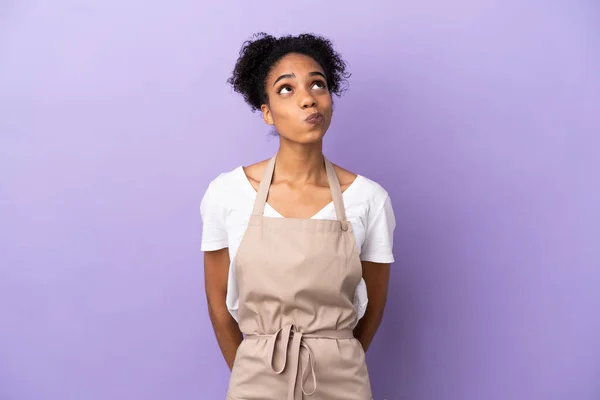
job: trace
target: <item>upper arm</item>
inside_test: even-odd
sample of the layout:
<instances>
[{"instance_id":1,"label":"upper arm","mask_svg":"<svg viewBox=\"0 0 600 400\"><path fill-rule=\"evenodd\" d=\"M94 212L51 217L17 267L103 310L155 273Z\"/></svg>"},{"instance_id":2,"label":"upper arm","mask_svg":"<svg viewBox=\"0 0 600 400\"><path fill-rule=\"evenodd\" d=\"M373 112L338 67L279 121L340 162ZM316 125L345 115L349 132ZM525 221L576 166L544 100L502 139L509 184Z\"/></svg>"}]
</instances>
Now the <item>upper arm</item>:
<instances>
[{"instance_id":1,"label":"upper arm","mask_svg":"<svg viewBox=\"0 0 600 400\"><path fill-rule=\"evenodd\" d=\"M391 200L388 194L384 191L381 197L369 210L366 217L366 223L365 238L361 248L360 260L375 263L390 264L394 262L393 248L394 232L396 225L395 215L392 206Z\"/></svg>"},{"instance_id":2,"label":"upper arm","mask_svg":"<svg viewBox=\"0 0 600 400\"><path fill-rule=\"evenodd\" d=\"M393 248L393 236L396 224L395 217L389 195L383 190L380 199L369 210L366 220L366 228L365 239L361 249L361 257L363 277L367 288L370 308L375 309L383 310L387 296L391 265L394 261Z\"/></svg>"},{"instance_id":3,"label":"upper arm","mask_svg":"<svg viewBox=\"0 0 600 400\"><path fill-rule=\"evenodd\" d=\"M225 299L227 291L228 272L230 261L228 245L228 238L226 220L227 211L226 204L223 200L223 191L220 189L218 180L213 180L207 189L201 201L200 210L203 224L201 250L204 251L204 272L206 293L210 303L211 299L219 298L217 302L225 304Z\"/></svg>"},{"instance_id":4,"label":"upper arm","mask_svg":"<svg viewBox=\"0 0 600 400\"><path fill-rule=\"evenodd\" d=\"M390 263L377 263L365 261L362 261L363 278L365 282L369 299L369 307L383 310L387 297L391 267L390 269Z\"/></svg>"},{"instance_id":5,"label":"upper arm","mask_svg":"<svg viewBox=\"0 0 600 400\"><path fill-rule=\"evenodd\" d=\"M227 210L225 194L219 183L218 178L210 183L202 199L200 206L200 212L202 220L202 234L201 251L210 251L219 250L228 247L228 237L226 221Z\"/></svg>"},{"instance_id":6,"label":"upper arm","mask_svg":"<svg viewBox=\"0 0 600 400\"><path fill-rule=\"evenodd\" d=\"M226 300L228 275L230 260L228 248L224 248L216 251L206 251L204 254L204 274L206 294L210 305L212 300L216 300L219 303L225 304L225 298Z\"/></svg>"}]
</instances>

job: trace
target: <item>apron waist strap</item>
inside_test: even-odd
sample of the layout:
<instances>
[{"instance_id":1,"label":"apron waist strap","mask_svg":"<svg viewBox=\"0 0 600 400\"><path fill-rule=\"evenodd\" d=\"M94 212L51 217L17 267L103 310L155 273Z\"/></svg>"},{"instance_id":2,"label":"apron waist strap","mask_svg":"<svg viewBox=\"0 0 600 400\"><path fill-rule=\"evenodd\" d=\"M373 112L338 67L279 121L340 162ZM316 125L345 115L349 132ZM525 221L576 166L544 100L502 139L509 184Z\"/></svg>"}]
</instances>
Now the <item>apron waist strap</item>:
<instances>
[{"instance_id":1,"label":"apron waist strap","mask_svg":"<svg viewBox=\"0 0 600 400\"><path fill-rule=\"evenodd\" d=\"M308 334L297 331L293 325L286 325L273 334L267 335L248 335L245 340L268 340L268 346L267 361L273 371L277 374L281 374L285 370L289 351L291 368L288 384L288 395L287 400L295 400L302 399L302 393L308 396L314 394L317 388L317 380L314 368L314 356L310 348L305 341L313 339L329 339L333 340L342 339L350 339L355 338L351 329L341 330L324 330ZM300 352L305 351L307 361L302 367L302 372L300 375L300 384L298 388L296 382L298 376L298 372L301 367L301 361ZM276 368L274 364L275 354L276 351L280 352L283 351L283 363L280 368ZM311 392L307 392L304 387L304 382L309 373L311 375L313 383L313 388ZM290 349L289 344L290 338L292 339ZM276 341L281 336L281 341Z\"/></svg>"}]
</instances>

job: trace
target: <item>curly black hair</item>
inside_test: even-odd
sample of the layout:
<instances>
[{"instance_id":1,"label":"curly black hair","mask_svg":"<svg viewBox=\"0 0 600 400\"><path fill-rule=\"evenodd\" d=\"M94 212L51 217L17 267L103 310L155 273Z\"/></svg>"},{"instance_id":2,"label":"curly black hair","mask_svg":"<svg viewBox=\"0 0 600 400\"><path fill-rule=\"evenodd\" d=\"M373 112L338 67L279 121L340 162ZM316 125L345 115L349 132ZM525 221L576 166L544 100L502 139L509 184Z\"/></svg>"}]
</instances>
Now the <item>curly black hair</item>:
<instances>
[{"instance_id":1,"label":"curly black hair","mask_svg":"<svg viewBox=\"0 0 600 400\"><path fill-rule=\"evenodd\" d=\"M274 65L282 58L290 53L299 53L313 58L324 70L330 93L340 96L347 87L347 80L351 74L346 71L346 63L334 49L331 41L321 36L306 33L295 36L288 35L277 38L262 32L253 35L253 39L244 42L231 77L227 81L235 91L241 94L254 111L259 110L268 100L265 88L265 83L269 73Z\"/></svg>"}]
</instances>

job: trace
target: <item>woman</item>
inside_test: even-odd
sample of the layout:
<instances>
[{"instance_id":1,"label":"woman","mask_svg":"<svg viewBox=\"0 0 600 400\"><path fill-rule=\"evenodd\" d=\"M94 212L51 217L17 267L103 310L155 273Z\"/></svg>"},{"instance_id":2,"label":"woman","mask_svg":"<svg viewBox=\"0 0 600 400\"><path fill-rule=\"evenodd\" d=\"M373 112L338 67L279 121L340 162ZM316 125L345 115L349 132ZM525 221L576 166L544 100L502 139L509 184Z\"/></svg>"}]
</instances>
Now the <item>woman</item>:
<instances>
[{"instance_id":1,"label":"woman","mask_svg":"<svg viewBox=\"0 0 600 400\"><path fill-rule=\"evenodd\" d=\"M381 321L387 294L395 220L389 196L381 186L365 177L350 172L329 162L322 153L323 138L332 119L332 94L340 95L348 75L344 62L327 39L307 34L277 38L261 33L244 44L229 82L254 110L260 110L265 122L275 128L280 140L279 150L273 158L221 174L210 183L201 204L203 226L202 249L205 253L205 282L210 316L220 348L232 373L227 398L231 400L318 400L370 400L372 396L365 360L365 353Z\"/></svg>"}]
</instances>

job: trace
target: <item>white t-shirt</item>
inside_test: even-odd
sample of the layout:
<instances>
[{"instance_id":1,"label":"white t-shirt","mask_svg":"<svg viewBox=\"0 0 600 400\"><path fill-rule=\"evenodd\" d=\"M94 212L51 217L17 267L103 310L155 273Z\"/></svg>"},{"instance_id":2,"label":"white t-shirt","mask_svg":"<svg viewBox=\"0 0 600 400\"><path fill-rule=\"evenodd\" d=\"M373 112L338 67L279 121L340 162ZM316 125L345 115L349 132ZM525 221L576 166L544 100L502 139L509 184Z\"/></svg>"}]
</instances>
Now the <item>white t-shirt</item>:
<instances>
[{"instance_id":1,"label":"white t-shirt","mask_svg":"<svg viewBox=\"0 0 600 400\"><path fill-rule=\"evenodd\" d=\"M201 251L214 251L228 247L231 262L229 269L226 302L227 307L234 319L238 320L239 294L235 274L234 262L236 254L250 218L257 193L241 166L229 172L222 173L211 182L201 202L200 209L203 222ZM359 175L355 180L343 193L347 219L351 222L361 260L382 263L391 263L395 260L392 252L395 218L390 198L386 190L379 184L363 176ZM364 315L368 301L365 281L361 279L354 297L354 305L357 311L357 321ZM336 220L335 209L332 201L311 218ZM264 212L265 217L283 217L267 203Z\"/></svg>"}]
</instances>

